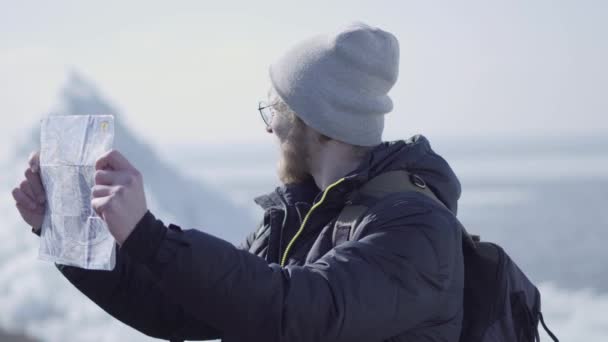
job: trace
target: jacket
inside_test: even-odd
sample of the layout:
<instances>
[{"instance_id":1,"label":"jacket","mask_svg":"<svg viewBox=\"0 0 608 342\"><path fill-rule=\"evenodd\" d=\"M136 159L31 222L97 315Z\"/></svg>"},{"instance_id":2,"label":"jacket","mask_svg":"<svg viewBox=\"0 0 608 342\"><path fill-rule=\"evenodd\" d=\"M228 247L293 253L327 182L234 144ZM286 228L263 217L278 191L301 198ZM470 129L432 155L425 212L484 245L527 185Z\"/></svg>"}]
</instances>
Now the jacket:
<instances>
[{"instance_id":1,"label":"jacket","mask_svg":"<svg viewBox=\"0 0 608 342\"><path fill-rule=\"evenodd\" d=\"M226 341L458 341L461 329L464 273L460 230L456 218L457 202L461 192L460 183L448 163L431 149L429 141L421 134L408 139L381 143L368 154L357 168L323 191L317 188L312 178L302 183L284 185L254 199L265 211L261 222L239 247L202 231L165 224L148 211L118 251L115 269L111 272L85 270L67 266L58 266L62 273L83 293L117 319L150 336L172 340L199 340L220 338ZM398 193L376 201L356 193L366 181L383 172L402 169L419 175L446 207L436 203L422 194L413 192ZM334 248L332 233L336 218L343 207L356 202L363 203L369 208L359 224L357 237Z\"/></svg>"}]
</instances>

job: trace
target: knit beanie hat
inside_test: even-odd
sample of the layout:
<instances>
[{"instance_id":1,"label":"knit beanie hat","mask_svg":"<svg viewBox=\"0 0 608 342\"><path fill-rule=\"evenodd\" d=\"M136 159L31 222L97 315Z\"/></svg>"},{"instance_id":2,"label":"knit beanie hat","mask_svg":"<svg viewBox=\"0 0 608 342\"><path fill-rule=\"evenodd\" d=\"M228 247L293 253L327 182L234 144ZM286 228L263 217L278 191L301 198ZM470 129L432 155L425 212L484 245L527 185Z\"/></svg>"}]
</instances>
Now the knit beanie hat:
<instances>
[{"instance_id":1,"label":"knit beanie hat","mask_svg":"<svg viewBox=\"0 0 608 342\"><path fill-rule=\"evenodd\" d=\"M355 22L333 33L314 36L295 45L269 67L269 72L272 85L279 96L308 126L331 138L354 145L363 146L372 146L381 143L384 124L384 115L392 110L393 106L391 99L387 94L398 78L399 47L397 38L390 33L360 22Z\"/></svg>"}]
</instances>

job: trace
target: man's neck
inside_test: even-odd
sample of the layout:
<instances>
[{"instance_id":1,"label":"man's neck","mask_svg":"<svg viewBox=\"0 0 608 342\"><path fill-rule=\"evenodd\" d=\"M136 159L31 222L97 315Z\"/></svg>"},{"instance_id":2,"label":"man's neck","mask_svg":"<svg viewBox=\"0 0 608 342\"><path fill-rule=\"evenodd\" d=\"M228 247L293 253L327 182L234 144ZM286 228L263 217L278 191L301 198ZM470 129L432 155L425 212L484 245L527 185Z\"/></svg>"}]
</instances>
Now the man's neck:
<instances>
[{"instance_id":1,"label":"man's neck","mask_svg":"<svg viewBox=\"0 0 608 342\"><path fill-rule=\"evenodd\" d=\"M361 159L355 157L350 146L342 143L331 141L324 145L322 149L317 150L317 152L312 158L312 175L318 188L324 191L330 185L354 170L360 165Z\"/></svg>"}]
</instances>

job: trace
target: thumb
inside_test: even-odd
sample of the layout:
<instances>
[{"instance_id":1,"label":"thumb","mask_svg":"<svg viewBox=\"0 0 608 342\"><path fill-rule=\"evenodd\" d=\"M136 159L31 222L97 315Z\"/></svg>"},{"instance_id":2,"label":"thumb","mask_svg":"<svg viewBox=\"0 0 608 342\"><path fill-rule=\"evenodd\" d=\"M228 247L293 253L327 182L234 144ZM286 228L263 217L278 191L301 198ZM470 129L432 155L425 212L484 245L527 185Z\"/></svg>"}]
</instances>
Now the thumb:
<instances>
[{"instance_id":1,"label":"thumb","mask_svg":"<svg viewBox=\"0 0 608 342\"><path fill-rule=\"evenodd\" d=\"M39 159L40 155L39 151L35 151L31 153L28 159L28 163L32 172L37 173L39 169L39 165L40 163Z\"/></svg>"},{"instance_id":2,"label":"thumb","mask_svg":"<svg viewBox=\"0 0 608 342\"><path fill-rule=\"evenodd\" d=\"M112 149L101 156L97 160L95 166L96 170L100 170L109 169L117 171L122 170L131 170L135 168L131 164L121 153L116 150Z\"/></svg>"}]
</instances>

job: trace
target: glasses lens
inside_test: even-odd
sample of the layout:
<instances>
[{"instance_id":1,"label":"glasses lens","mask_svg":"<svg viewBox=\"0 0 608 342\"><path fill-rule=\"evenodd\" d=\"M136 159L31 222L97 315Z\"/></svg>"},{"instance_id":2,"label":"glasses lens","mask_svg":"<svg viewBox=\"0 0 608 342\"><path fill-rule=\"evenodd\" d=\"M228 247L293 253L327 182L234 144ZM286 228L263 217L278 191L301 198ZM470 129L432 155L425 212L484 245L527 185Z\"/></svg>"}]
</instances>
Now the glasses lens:
<instances>
[{"instance_id":1,"label":"glasses lens","mask_svg":"<svg viewBox=\"0 0 608 342\"><path fill-rule=\"evenodd\" d=\"M266 124L266 125L270 125L272 119L273 113L272 107L267 104L267 103L263 101L259 103L259 110L262 117L262 118Z\"/></svg>"}]
</instances>

